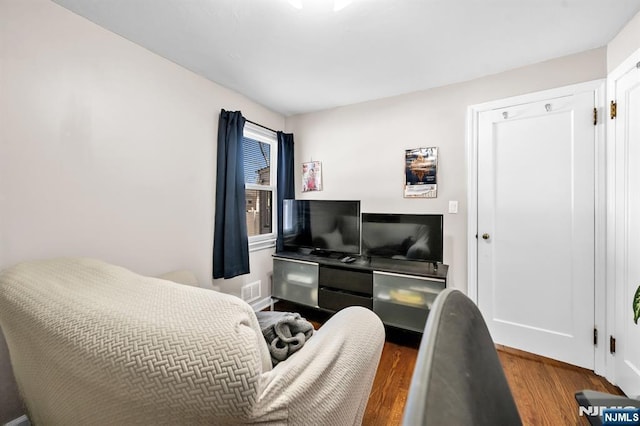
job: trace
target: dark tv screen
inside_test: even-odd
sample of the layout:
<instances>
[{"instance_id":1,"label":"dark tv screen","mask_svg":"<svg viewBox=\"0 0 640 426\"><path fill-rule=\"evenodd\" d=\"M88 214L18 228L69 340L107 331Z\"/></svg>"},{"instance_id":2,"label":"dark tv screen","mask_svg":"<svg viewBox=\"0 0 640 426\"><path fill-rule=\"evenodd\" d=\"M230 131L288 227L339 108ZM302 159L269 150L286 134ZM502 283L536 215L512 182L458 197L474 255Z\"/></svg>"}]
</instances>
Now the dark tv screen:
<instances>
[{"instance_id":1,"label":"dark tv screen","mask_svg":"<svg viewBox=\"0 0 640 426\"><path fill-rule=\"evenodd\" d=\"M443 262L443 214L396 214L362 213L362 252L365 256L409 260L439 262Z\"/></svg>"},{"instance_id":2,"label":"dark tv screen","mask_svg":"<svg viewBox=\"0 0 640 426\"><path fill-rule=\"evenodd\" d=\"M360 200L283 200L283 228L284 250L313 249L318 251L360 254Z\"/></svg>"}]
</instances>

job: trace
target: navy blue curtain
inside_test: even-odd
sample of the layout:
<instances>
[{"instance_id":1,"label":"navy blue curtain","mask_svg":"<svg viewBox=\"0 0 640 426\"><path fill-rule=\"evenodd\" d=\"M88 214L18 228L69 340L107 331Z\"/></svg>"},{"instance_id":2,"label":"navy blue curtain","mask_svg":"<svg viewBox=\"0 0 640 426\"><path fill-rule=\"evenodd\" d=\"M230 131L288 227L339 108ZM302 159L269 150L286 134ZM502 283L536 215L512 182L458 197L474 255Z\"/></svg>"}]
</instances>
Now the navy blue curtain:
<instances>
[{"instance_id":1,"label":"navy blue curtain","mask_svg":"<svg viewBox=\"0 0 640 426\"><path fill-rule=\"evenodd\" d=\"M232 112L222 109L219 118L217 155L216 188L215 221L213 251L213 278L230 278L240 275L249 273L249 256L246 220L246 209L244 177L243 131L245 120L240 111Z\"/></svg>"},{"instance_id":2,"label":"navy blue curtain","mask_svg":"<svg viewBox=\"0 0 640 426\"><path fill-rule=\"evenodd\" d=\"M276 188L277 192L277 230L276 251L283 251L284 247L283 234L283 199L295 199L294 170L294 139L293 134L286 134L279 131L277 135L278 149L277 176Z\"/></svg>"}]
</instances>

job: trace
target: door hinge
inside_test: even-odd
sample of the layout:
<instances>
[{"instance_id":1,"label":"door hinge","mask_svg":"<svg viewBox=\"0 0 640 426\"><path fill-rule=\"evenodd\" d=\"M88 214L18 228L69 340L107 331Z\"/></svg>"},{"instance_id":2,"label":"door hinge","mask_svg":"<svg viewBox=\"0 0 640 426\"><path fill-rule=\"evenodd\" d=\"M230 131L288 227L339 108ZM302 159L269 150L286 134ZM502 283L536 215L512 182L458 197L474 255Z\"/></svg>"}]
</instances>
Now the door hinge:
<instances>
[{"instance_id":1,"label":"door hinge","mask_svg":"<svg viewBox=\"0 0 640 426\"><path fill-rule=\"evenodd\" d=\"M610 353L613 354L616 352L616 339L612 336L610 336Z\"/></svg>"},{"instance_id":2,"label":"door hinge","mask_svg":"<svg viewBox=\"0 0 640 426\"><path fill-rule=\"evenodd\" d=\"M617 102L616 102L612 100L610 106L610 117L611 119L615 119L617 116Z\"/></svg>"},{"instance_id":3,"label":"door hinge","mask_svg":"<svg viewBox=\"0 0 640 426\"><path fill-rule=\"evenodd\" d=\"M593 122L594 126L597 125L597 118L598 112L597 108L594 107L593 110Z\"/></svg>"},{"instance_id":4,"label":"door hinge","mask_svg":"<svg viewBox=\"0 0 640 426\"><path fill-rule=\"evenodd\" d=\"M598 340L598 332L597 328L594 328L593 333L593 342L594 346L597 346Z\"/></svg>"}]
</instances>

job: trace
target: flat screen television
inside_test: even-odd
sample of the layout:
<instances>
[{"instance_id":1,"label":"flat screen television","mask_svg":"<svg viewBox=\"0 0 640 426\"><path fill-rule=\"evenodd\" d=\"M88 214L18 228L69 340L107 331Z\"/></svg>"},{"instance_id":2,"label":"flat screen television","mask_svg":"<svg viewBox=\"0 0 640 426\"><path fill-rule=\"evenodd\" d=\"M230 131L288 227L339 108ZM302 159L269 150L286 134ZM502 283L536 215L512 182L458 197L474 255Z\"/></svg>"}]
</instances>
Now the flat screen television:
<instances>
[{"instance_id":1,"label":"flat screen television","mask_svg":"<svg viewBox=\"0 0 640 426\"><path fill-rule=\"evenodd\" d=\"M360 254L360 235L361 213L359 200L283 200L283 230L284 250L289 251L299 251L303 249L313 250L315 254L329 254L333 253Z\"/></svg>"},{"instance_id":2,"label":"flat screen television","mask_svg":"<svg viewBox=\"0 0 640 426\"><path fill-rule=\"evenodd\" d=\"M443 262L443 214L396 214L362 213L362 254L367 256L374 257L433 262Z\"/></svg>"}]
</instances>

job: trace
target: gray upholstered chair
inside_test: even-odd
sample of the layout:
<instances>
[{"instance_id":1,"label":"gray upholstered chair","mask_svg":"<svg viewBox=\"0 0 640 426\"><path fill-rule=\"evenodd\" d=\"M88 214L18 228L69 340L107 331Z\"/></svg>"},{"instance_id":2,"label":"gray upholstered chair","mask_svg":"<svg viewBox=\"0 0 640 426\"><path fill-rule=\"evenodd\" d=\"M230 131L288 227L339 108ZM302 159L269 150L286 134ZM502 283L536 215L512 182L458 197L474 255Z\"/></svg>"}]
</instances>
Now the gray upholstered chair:
<instances>
[{"instance_id":1,"label":"gray upholstered chair","mask_svg":"<svg viewBox=\"0 0 640 426\"><path fill-rule=\"evenodd\" d=\"M407 426L426 425L471 425L475 426L520 425L521 420L488 329L477 306L461 292L453 289L446 289L437 296L430 313L424 331L404 413L403 424Z\"/></svg>"},{"instance_id":2,"label":"gray upholstered chair","mask_svg":"<svg viewBox=\"0 0 640 426\"><path fill-rule=\"evenodd\" d=\"M144 277L120 267L89 259L57 259L23 263L0 272L0 325L5 335L16 380L31 420L36 424L81 425L170 424L242 424L251 423L305 425L312 424L352 425L361 423L384 342L384 328L379 318L371 311L360 307L345 308L327 321L302 348L286 360L272 368L268 349L254 312L248 304L233 296L157 278Z\"/></svg>"}]
</instances>

